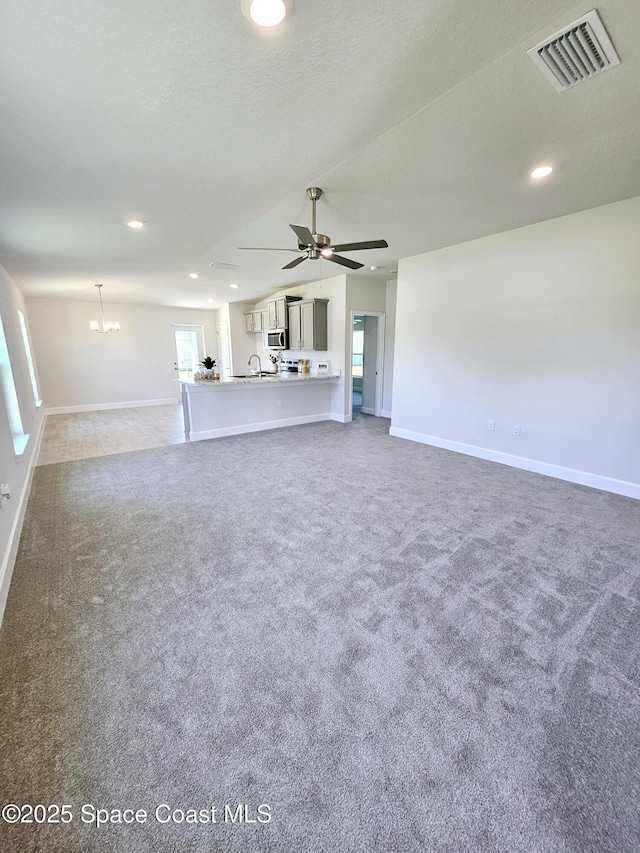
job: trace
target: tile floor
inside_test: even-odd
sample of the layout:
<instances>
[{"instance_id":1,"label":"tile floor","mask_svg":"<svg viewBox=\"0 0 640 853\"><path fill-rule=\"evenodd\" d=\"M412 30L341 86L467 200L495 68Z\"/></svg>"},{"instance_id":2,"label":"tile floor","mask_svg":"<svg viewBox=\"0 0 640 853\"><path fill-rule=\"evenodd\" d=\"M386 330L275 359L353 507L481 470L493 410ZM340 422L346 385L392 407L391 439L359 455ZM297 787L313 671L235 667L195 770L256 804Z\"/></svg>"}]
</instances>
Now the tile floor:
<instances>
[{"instance_id":1,"label":"tile floor","mask_svg":"<svg viewBox=\"0 0 640 853\"><path fill-rule=\"evenodd\" d=\"M186 442L181 403L176 404L99 411L93 412L47 415L37 464L42 465Z\"/></svg>"}]
</instances>

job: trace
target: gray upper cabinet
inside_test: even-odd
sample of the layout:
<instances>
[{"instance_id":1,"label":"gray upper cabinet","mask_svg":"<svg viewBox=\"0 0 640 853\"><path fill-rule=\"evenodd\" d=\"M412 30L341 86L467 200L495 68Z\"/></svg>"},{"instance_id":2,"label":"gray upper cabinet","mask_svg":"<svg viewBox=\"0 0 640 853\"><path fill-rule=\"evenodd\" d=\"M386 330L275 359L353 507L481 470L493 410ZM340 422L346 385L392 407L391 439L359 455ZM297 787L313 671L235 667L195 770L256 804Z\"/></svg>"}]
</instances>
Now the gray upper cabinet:
<instances>
[{"instance_id":1,"label":"gray upper cabinet","mask_svg":"<svg viewBox=\"0 0 640 853\"><path fill-rule=\"evenodd\" d=\"M267 317L269 330L286 329L288 326L287 300L285 296L272 300L267 303Z\"/></svg>"},{"instance_id":2,"label":"gray upper cabinet","mask_svg":"<svg viewBox=\"0 0 640 853\"><path fill-rule=\"evenodd\" d=\"M253 311L251 312L245 312L245 331L249 333L258 333L263 331L263 311Z\"/></svg>"},{"instance_id":3,"label":"gray upper cabinet","mask_svg":"<svg viewBox=\"0 0 640 853\"><path fill-rule=\"evenodd\" d=\"M327 350L328 343L327 332L327 313L328 299L323 299L304 300L289 305L289 350L293 351L318 350Z\"/></svg>"}]
</instances>

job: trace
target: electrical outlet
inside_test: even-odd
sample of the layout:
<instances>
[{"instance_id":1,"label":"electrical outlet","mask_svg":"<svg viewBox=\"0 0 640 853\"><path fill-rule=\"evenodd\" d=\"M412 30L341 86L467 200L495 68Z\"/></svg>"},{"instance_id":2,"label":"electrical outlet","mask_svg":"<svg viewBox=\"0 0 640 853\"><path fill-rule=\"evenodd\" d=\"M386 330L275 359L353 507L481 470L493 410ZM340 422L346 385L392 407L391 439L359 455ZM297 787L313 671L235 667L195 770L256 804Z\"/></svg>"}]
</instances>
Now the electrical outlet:
<instances>
[{"instance_id":1,"label":"electrical outlet","mask_svg":"<svg viewBox=\"0 0 640 853\"><path fill-rule=\"evenodd\" d=\"M513 435L517 437L521 436L521 426L517 425L513 427Z\"/></svg>"},{"instance_id":2,"label":"electrical outlet","mask_svg":"<svg viewBox=\"0 0 640 853\"><path fill-rule=\"evenodd\" d=\"M5 483L0 485L0 500L5 501L11 499L11 494L9 485Z\"/></svg>"},{"instance_id":3,"label":"electrical outlet","mask_svg":"<svg viewBox=\"0 0 640 853\"><path fill-rule=\"evenodd\" d=\"M491 419L487 421L487 430L492 431L496 430L495 429L495 421Z\"/></svg>"},{"instance_id":4,"label":"electrical outlet","mask_svg":"<svg viewBox=\"0 0 640 853\"><path fill-rule=\"evenodd\" d=\"M283 406L283 402L280 398L277 402L277 405L280 409Z\"/></svg>"}]
</instances>

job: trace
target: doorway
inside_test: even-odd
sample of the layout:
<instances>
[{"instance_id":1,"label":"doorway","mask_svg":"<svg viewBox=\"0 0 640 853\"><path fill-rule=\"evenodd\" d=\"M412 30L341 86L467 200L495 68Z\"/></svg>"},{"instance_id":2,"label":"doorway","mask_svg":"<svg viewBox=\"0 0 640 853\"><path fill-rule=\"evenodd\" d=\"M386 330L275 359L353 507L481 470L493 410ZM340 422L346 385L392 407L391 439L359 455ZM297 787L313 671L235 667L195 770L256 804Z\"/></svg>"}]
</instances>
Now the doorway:
<instances>
[{"instance_id":1,"label":"doorway","mask_svg":"<svg viewBox=\"0 0 640 853\"><path fill-rule=\"evenodd\" d=\"M353 318L352 339L352 374L351 386L352 400L352 416L356 416L361 413L362 405L364 346L364 316L360 314L356 314Z\"/></svg>"},{"instance_id":2,"label":"doorway","mask_svg":"<svg viewBox=\"0 0 640 853\"><path fill-rule=\"evenodd\" d=\"M174 366L178 379L184 381L193 381L194 373L198 371L201 361L204 356L204 330L202 326L172 325L174 349Z\"/></svg>"},{"instance_id":3,"label":"doorway","mask_svg":"<svg viewBox=\"0 0 640 853\"><path fill-rule=\"evenodd\" d=\"M382 407L384 349L384 314L371 312L352 312L351 359L350 384L351 396L350 404L352 418L357 417L362 413L381 417Z\"/></svg>"}]
</instances>

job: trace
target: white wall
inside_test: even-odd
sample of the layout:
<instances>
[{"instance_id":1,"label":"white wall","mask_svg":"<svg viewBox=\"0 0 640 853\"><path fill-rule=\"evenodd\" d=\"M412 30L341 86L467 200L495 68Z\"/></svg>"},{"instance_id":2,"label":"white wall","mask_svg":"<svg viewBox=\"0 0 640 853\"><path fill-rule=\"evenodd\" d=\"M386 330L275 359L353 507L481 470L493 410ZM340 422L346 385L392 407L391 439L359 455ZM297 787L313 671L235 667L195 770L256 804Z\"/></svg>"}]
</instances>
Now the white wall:
<instances>
[{"instance_id":1,"label":"white wall","mask_svg":"<svg viewBox=\"0 0 640 853\"><path fill-rule=\"evenodd\" d=\"M384 313L386 306L386 282L374 278L358 276L351 274L347 274L347 309L356 313L366 311Z\"/></svg>"},{"instance_id":2,"label":"white wall","mask_svg":"<svg viewBox=\"0 0 640 853\"><path fill-rule=\"evenodd\" d=\"M640 197L400 261L398 285L392 433L640 498ZM495 432L487 431L487 420L495 419ZM513 426L521 425L521 437L513 436Z\"/></svg>"},{"instance_id":3,"label":"white wall","mask_svg":"<svg viewBox=\"0 0 640 853\"><path fill-rule=\"evenodd\" d=\"M235 375L244 375L249 373L248 359L254 353L260 356L263 370L270 370L272 366L269 359L262 356L262 334L247 333L245 327L245 318L244 313L252 308L252 304L244 302L229 303L230 333L230 341ZM254 359L252 368L258 367Z\"/></svg>"},{"instance_id":4,"label":"white wall","mask_svg":"<svg viewBox=\"0 0 640 853\"><path fill-rule=\"evenodd\" d=\"M99 334L89 330L90 319L99 319L99 305L93 302L34 298L27 300L35 357L39 366L43 398L47 409L99 408L107 405L136 404L178 399L174 364L175 356L171 324L204 325L206 353L213 357L217 356L216 311L183 309L155 306L105 303L105 317L120 320L121 330L118 334Z\"/></svg>"},{"instance_id":5,"label":"white wall","mask_svg":"<svg viewBox=\"0 0 640 853\"><path fill-rule=\"evenodd\" d=\"M3 614L30 488L32 475L42 432L44 417L43 407L36 407L28 371L28 365L18 318L18 310L22 311L29 327L28 312L22 296L4 270L0 265L0 308L24 430L29 436L24 454L17 458L15 454L13 440L5 405L0 391L0 480L9 485L12 497L7 501L0 501L0 622Z\"/></svg>"}]
</instances>

